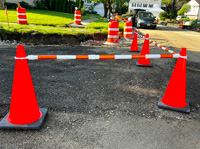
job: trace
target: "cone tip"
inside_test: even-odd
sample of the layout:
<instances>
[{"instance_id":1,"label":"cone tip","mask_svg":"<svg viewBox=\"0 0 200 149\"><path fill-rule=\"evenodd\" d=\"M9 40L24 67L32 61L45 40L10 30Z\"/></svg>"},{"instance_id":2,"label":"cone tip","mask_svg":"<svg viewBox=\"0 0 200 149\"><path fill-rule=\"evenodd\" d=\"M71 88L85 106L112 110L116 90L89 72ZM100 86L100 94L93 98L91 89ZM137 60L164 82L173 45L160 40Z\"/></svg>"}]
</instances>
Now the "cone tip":
<instances>
[{"instance_id":1,"label":"cone tip","mask_svg":"<svg viewBox=\"0 0 200 149\"><path fill-rule=\"evenodd\" d=\"M180 55L182 56L186 56L187 55L186 48L182 48L181 52L180 50Z\"/></svg>"},{"instance_id":2,"label":"cone tip","mask_svg":"<svg viewBox=\"0 0 200 149\"><path fill-rule=\"evenodd\" d=\"M137 30L135 30L135 33L137 33Z\"/></svg>"},{"instance_id":3,"label":"cone tip","mask_svg":"<svg viewBox=\"0 0 200 149\"><path fill-rule=\"evenodd\" d=\"M149 34L146 34L146 38L149 38Z\"/></svg>"},{"instance_id":4,"label":"cone tip","mask_svg":"<svg viewBox=\"0 0 200 149\"><path fill-rule=\"evenodd\" d=\"M17 45L17 49L24 49L24 46L22 45Z\"/></svg>"},{"instance_id":5,"label":"cone tip","mask_svg":"<svg viewBox=\"0 0 200 149\"><path fill-rule=\"evenodd\" d=\"M26 52L25 54L24 46L22 45L17 45L17 48L16 57L26 57Z\"/></svg>"}]
</instances>

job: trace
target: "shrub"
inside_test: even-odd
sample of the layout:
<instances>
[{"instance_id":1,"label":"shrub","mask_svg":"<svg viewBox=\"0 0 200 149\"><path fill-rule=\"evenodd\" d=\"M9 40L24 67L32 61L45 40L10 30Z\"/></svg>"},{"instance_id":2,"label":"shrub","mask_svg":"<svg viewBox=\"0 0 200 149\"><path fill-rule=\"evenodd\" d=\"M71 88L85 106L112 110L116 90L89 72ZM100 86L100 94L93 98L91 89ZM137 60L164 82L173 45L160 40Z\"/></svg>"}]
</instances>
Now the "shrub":
<instances>
[{"instance_id":1,"label":"shrub","mask_svg":"<svg viewBox=\"0 0 200 149\"><path fill-rule=\"evenodd\" d=\"M197 19L192 19L182 18L179 20L186 21L193 21Z\"/></svg>"},{"instance_id":2,"label":"shrub","mask_svg":"<svg viewBox=\"0 0 200 149\"><path fill-rule=\"evenodd\" d=\"M22 7L28 9L32 9L32 6L27 3L23 1L19 2Z\"/></svg>"},{"instance_id":3,"label":"shrub","mask_svg":"<svg viewBox=\"0 0 200 149\"><path fill-rule=\"evenodd\" d=\"M159 14L159 18L165 17L166 19L168 17L168 13L166 12L160 12Z\"/></svg>"},{"instance_id":4,"label":"shrub","mask_svg":"<svg viewBox=\"0 0 200 149\"><path fill-rule=\"evenodd\" d=\"M180 10L179 10L177 14L180 15L184 15L184 13L186 13L191 10L191 6L187 4L184 4Z\"/></svg>"},{"instance_id":5,"label":"shrub","mask_svg":"<svg viewBox=\"0 0 200 149\"><path fill-rule=\"evenodd\" d=\"M81 7L81 14L84 15L86 14L85 7L85 6L84 4L82 9Z\"/></svg>"},{"instance_id":6,"label":"shrub","mask_svg":"<svg viewBox=\"0 0 200 149\"><path fill-rule=\"evenodd\" d=\"M133 16L135 14L133 13L126 13L126 16Z\"/></svg>"},{"instance_id":7,"label":"shrub","mask_svg":"<svg viewBox=\"0 0 200 149\"><path fill-rule=\"evenodd\" d=\"M12 3L7 2L4 4L8 6L6 7L9 9L16 9L18 7L16 3Z\"/></svg>"},{"instance_id":8,"label":"shrub","mask_svg":"<svg viewBox=\"0 0 200 149\"><path fill-rule=\"evenodd\" d=\"M165 20L165 17L160 17L160 20L163 21Z\"/></svg>"}]
</instances>

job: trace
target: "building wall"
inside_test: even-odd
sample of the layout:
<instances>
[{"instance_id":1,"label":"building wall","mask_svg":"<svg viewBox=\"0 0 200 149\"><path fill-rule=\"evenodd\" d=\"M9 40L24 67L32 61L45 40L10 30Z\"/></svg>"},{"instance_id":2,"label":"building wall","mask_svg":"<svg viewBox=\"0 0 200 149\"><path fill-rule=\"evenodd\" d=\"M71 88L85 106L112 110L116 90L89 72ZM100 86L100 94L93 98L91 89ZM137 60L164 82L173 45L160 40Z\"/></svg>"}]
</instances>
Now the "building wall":
<instances>
[{"instance_id":1,"label":"building wall","mask_svg":"<svg viewBox=\"0 0 200 149\"><path fill-rule=\"evenodd\" d=\"M34 6L34 0L23 0L24 2L25 2L31 5L32 6ZM23 1L21 0L6 0L6 2L15 3L19 3L17 2Z\"/></svg>"},{"instance_id":2,"label":"building wall","mask_svg":"<svg viewBox=\"0 0 200 149\"><path fill-rule=\"evenodd\" d=\"M4 6L4 0L0 0L0 8L3 8Z\"/></svg>"},{"instance_id":3,"label":"building wall","mask_svg":"<svg viewBox=\"0 0 200 149\"><path fill-rule=\"evenodd\" d=\"M200 7L198 3L194 0L192 0L188 3L191 7L191 10L187 13L184 14L186 15L191 19L198 19L200 16L199 15Z\"/></svg>"},{"instance_id":4,"label":"building wall","mask_svg":"<svg viewBox=\"0 0 200 149\"><path fill-rule=\"evenodd\" d=\"M143 9L147 11L152 12L154 16L157 16L155 17L159 18L159 13L164 11L161 8L161 0L146 0L140 1L142 0L138 1L140 0L130 0L129 5L128 11L129 13L134 12L134 9Z\"/></svg>"},{"instance_id":5,"label":"building wall","mask_svg":"<svg viewBox=\"0 0 200 149\"><path fill-rule=\"evenodd\" d=\"M94 7L94 11L98 12L96 13L102 16L104 16L104 7L103 3L101 3L95 6Z\"/></svg>"}]
</instances>

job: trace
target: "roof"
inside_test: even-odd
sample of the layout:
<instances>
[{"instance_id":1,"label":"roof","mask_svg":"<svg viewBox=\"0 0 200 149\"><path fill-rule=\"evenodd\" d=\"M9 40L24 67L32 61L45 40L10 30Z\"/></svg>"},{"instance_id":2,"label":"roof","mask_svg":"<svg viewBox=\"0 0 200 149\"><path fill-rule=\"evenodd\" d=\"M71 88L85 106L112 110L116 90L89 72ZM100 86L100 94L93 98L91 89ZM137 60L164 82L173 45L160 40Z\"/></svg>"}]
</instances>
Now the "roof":
<instances>
[{"instance_id":1,"label":"roof","mask_svg":"<svg viewBox=\"0 0 200 149\"><path fill-rule=\"evenodd\" d=\"M199 4L200 4L200 0L194 0Z\"/></svg>"}]
</instances>

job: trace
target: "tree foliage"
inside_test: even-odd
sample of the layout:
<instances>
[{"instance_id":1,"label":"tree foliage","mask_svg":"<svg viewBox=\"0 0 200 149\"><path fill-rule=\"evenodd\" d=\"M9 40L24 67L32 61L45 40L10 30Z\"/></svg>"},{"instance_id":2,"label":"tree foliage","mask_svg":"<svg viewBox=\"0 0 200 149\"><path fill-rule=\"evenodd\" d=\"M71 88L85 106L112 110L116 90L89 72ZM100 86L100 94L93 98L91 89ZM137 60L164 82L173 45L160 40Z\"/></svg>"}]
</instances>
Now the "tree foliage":
<instances>
[{"instance_id":1,"label":"tree foliage","mask_svg":"<svg viewBox=\"0 0 200 149\"><path fill-rule=\"evenodd\" d=\"M184 15L184 13L186 13L190 11L191 10L191 6L186 3L187 4L184 4L180 10L179 10L177 14L180 15Z\"/></svg>"},{"instance_id":2,"label":"tree foliage","mask_svg":"<svg viewBox=\"0 0 200 149\"><path fill-rule=\"evenodd\" d=\"M173 17L174 19L177 15L177 13L182 6L184 4L190 1L191 0L162 0L162 4L165 4L165 11L169 13L170 15L170 21Z\"/></svg>"}]
</instances>

